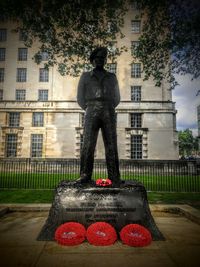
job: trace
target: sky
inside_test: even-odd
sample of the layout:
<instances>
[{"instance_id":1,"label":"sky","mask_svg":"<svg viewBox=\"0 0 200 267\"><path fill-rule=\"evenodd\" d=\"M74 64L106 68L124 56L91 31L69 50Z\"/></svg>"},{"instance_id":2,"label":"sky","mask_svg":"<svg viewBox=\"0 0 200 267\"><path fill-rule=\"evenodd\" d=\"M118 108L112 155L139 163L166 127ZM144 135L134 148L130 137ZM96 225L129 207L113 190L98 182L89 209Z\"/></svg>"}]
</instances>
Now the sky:
<instances>
[{"instance_id":1,"label":"sky","mask_svg":"<svg viewBox=\"0 0 200 267\"><path fill-rule=\"evenodd\" d=\"M200 105L200 78L196 79L198 80L191 81L191 76L187 75L183 76L177 74L176 79L177 81L180 85L175 88L172 93L172 100L177 103L175 105L177 112L176 116L177 122L177 129L178 131L183 130L188 128L193 131L193 136L197 136L198 134L197 119L197 106Z\"/></svg>"}]
</instances>

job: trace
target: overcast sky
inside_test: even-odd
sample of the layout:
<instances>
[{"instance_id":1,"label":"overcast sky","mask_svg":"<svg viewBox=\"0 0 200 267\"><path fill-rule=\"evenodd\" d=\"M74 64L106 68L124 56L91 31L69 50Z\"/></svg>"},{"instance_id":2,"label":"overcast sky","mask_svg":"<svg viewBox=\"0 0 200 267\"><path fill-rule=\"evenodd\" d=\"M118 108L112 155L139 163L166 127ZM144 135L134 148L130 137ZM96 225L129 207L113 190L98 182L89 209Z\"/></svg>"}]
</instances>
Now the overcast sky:
<instances>
[{"instance_id":1,"label":"overcast sky","mask_svg":"<svg viewBox=\"0 0 200 267\"><path fill-rule=\"evenodd\" d=\"M195 137L196 135L197 137L197 106L200 105L200 78L197 80L191 81L191 79L189 75L185 76L177 76L177 80L180 85L175 88L172 93L173 95L173 101L176 102L177 117L177 130L183 130L188 128L192 130Z\"/></svg>"}]
</instances>

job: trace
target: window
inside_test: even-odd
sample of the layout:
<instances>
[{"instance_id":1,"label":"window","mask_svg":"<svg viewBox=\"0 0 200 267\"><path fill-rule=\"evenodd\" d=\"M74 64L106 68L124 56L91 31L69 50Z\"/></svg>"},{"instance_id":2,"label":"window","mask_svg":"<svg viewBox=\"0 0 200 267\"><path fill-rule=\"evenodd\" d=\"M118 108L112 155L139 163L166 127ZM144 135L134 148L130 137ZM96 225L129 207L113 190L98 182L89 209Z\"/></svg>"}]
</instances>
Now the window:
<instances>
[{"instance_id":1,"label":"window","mask_svg":"<svg viewBox=\"0 0 200 267\"><path fill-rule=\"evenodd\" d=\"M136 128L141 128L142 126L142 114L140 113L131 113L133 114L129 114L131 115L130 120L131 127Z\"/></svg>"},{"instance_id":2,"label":"window","mask_svg":"<svg viewBox=\"0 0 200 267\"><path fill-rule=\"evenodd\" d=\"M112 22L110 20L107 24L107 31L109 34L112 30Z\"/></svg>"},{"instance_id":3,"label":"window","mask_svg":"<svg viewBox=\"0 0 200 267\"><path fill-rule=\"evenodd\" d=\"M27 59L28 49L26 48L18 48L18 61L27 61Z\"/></svg>"},{"instance_id":4,"label":"window","mask_svg":"<svg viewBox=\"0 0 200 267\"><path fill-rule=\"evenodd\" d=\"M112 73L116 74L117 64L115 63L108 63L106 67L107 70Z\"/></svg>"},{"instance_id":5,"label":"window","mask_svg":"<svg viewBox=\"0 0 200 267\"><path fill-rule=\"evenodd\" d=\"M131 100L135 102L141 101L141 86L131 86Z\"/></svg>"},{"instance_id":6,"label":"window","mask_svg":"<svg viewBox=\"0 0 200 267\"><path fill-rule=\"evenodd\" d=\"M0 68L0 82L4 82L4 68Z\"/></svg>"},{"instance_id":7,"label":"window","mask_svg":"<svg viewBox=\"0 0 200 267\"><path fill-rule=\"evenodd\" d=\"M6 137L6 157L16 157L17 155L17 134L7 134Z\"/></svg>"},{"instance_id":8,"label":"window","mask_svg":"<svg viewBox=\"0 0 200 267\"><path fill-rule=\"evenodd\" d=\"M7 39L7 30L5 29L0 29L0 41L6 41Z\"/></svg>"},{"instance_id":9,"label":"window","mask_svg":"<svg viewBox=\"0 0 200 267\"><path fill-rule=\"evenodd\" d=\"M39 81L42 82L48 82L49 80L49 73L48 69L42 68L40 68L39 73Z\"/></svg>"},{"instance_id":10,"label":"window","mask_svg":"<svg viewBox=\"0 0 200 267\"><path fill-rule=\"evenodd\" d=\"M115 41L110 41L107 47L108 50L110 54L115 54L117 51L117 42Z\"/></svg>"},{"instance_id":11,"label":"window","mask_svg":"<svg viewBox=\"0 0 200 267\"><path fill-rule=\"evenodd\" d=\"M108 21L107 26L107 32L109 33L116 32L116 26L112 21Z\"/></svg>"},{"instance_id":12,"label":"window","mask_svg":"<svg viewBox=\"0 0 200 267\"><path fill-rule=\"evenodd\" d=\"M5 57L6 49L4 48L0 48L0 61L5 61Z\"/></svg>"},{"instance_id":13,"label":"window","mask_svg":"<svg viewBox=\"0 0 200 267\"><path fill-rule=\"evenodd\" d=\"M85 113L80 113L80 127L84 127L85 117Z\"/></svg>"},{"instance_id":14,"label":"window","mask_svg":"<svg viewBox=\"0 0 200 267\"><path fill-rule=\"evenodd\" d=\"M3 99L3 89L0 89L0 101L4 100Z\"/></svg>"},{"instance_id":15,"label":"window","mask_svg":"<svg viewBox=\"0 0 200 267\"><path fill-rule=\"evenodd\" d=\"M80 134L80 153L83 147L83 134Z\"/></svg>"},{"instance_id":16,"label":"window","mask_svg":"<svg viewBox=\"0 0 200 267\"><path fill-rule=\"evenodd\" d=\"M27 69L25 68L17 68L17 82L26 82L27 76Z\"/></svg>"},{"instance_id":17,"label":"window","mask_svg":"<svg viewBox=\"0 0 200 267\"><path fill-rule=\"evenodd\" d=\"M24 31L23 32L21 28L19 31L19 41L25 41L26 38L25 37L26 35Z\"/></svg>"},{"instance_id":18,"label":"window","mask_svg":"<svg viewBox=\"0 0 200 267\"><path fill-rule=\"evenodd\" d=\"M26 90L24 89L16 89L16 93L15 98L17 101L25 101L26 97Z\"/></svg>"},{"instance_id":19,"label":"window","mask_svg":"<svg viewBox=\"0 0 200 267\"><path fill-rule=\"evenodd\" d=\"M85 63L84 65L83 72L87 72L92 70L92 65L90 64Z\"/></svg>"},{"instance_id":20,"label":"window","mask_svg":"<svg viewBox=\"0 0 200 267\"><path fill-rule=\"evenodd\" d=\"M132 64L131 65L131 77L136 78L140 78L141 76L141 63L134 63Z\"/></svg>"},{"instance_id":21,"label":"window","mask_svg":"<svg viewBox=\"0 0 200 267\"><path fill-rule=\"evenodd\" d=\"M12 127L19 127L20 125L20 113L18 112L10 112L9 115L9 126Z\"/></svg>"},{"instance_id":22,"label":"window","mask_svg":"<svg viewBox=\"0 0 200 267\"><path fill-rule=\"evenodd\" d=\"M47 61L49 58L48 52L41 52L41 60L43 61Z\"/></svg>"},{"instance_id":23,"label":"window","mask_svg":"<svg viewBox=\"0 0 200 267\"><path fill-rule=\"evenodd\" d=\"M38 94L38 101L48 101L48 90L46 89L39 89Z\"/></svg>"},{"instance_id":24,"label":"window","mask_svg":"<svg viewBox=\"0 0 200 267\"><path fill-rule=\"evenodd\" d=\"M33 112L33 116L32 125L34 127L43 127L44 123L44 113L40 112L35 112L34 114Z\"/></svg>"},{"instance_id":25,"label":"window","mask_svg":"<svg viewBox=\"0 0 200 267\"><path fill-rule=\"evenodd\" d=\"M141 23L140 21L136 20L132 20L131 23L131 29L132 33L140 33Z\"/></svg>"},{"instance_id":26,"label":"window","mask_svg":"<svg viewBox=\"0 0 200 267\"><path fill-rule=\"evenodd\" d=\"M135 54L135 50L139 45L139 41L131 41L131 55L134 55Z\"/></svg>"},{"instance_id":27,"label":"window","mask_svg":"<svg viewBox=\"0 0 200 267\"><path fill-rule=\"evenodd\" d=\"M173 114L173 129L176 130L176 114Z\"/></svg>"},{"instance_id":28,"label":"window","mask_svg":"<svg viewBox=\"0 0 200 267\"><path fill-rule=\"evenodd\" d=\"M143 154L142 151L142 135L132 135L131 138L131 159L142 159Z\"/></svg>"},{"instance_id":29,"label":"window","mask_svg":"<svg viewBox=\"0 0 200 267\"><path fill-rule=\"evenodd\" d=\"M31 157L42 157L43 140L43 135L41 134L32 134L31 137Z\"/></svg>"},{"instance_id":30,"label":"window","mask_svg":"<svg viewBox=\"0 0 200 267\"><path fill-rule=\"evenodd\" d=\"M132 1L131 2L131 9L135 10L139 10L140 9L140 5L139 1L135 0L134 0Z\"/></svg>"}]
</instances>

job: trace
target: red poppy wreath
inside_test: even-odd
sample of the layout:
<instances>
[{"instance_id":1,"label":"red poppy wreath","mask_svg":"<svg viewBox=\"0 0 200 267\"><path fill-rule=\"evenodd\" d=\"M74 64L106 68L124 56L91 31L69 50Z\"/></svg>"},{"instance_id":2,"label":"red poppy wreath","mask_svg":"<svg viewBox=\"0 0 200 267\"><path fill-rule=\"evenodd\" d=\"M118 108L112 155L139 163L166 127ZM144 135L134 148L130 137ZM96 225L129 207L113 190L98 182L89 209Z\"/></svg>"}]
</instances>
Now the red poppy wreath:
<instances>
[{"instance_id":1,"label":"red poppy wreath","mask_svg":"<svg viewBox=\"0 0 200 267\"><path fill-rule=\"evenodd\" d=\"M62 224L58 227L55 233L55 239L59 244L67 246L72 246L81 244L85 239L86 234L86 230L84 226L82 224L75 222L70 222Z\"/></svg>"},{"instance_id":2,"label":"red poppy wreath","mask_svg":"<svg viewBox=\"0 0 200 267\"><path fill-rule=\"evenodd\" d=\"M108 246L114 244L114 243L117 239L117 235L115 229L109 224L105 222L98 222L91 224L88 228L86 234L87 239L90 244L97 246Z\"/></svg>"},{"instance_id":3,"label":"red poppy wreath","mask_svg":"<svg viewBox=\"0 0 200 267\"><path fill-rule=\"evenodd\" d=\"M103 186L104 187L109 186L113 183L112 182L111 180L107 178L103 179L99 178L101 179L97 179L96 181L96 185L99 186Z\"/></svg>"},{"instance_id":4,"label":"red poppy wreath","mask_svg":"<svg viewBox=\"0 0 200 267\"><path fill-rule=\"evenodd\" d=\"M152 239L151 234L148 229L138 224L129 224L122 228L121 232L120 233L120 237L123 243L130 246L139 247L147 246L151 243Z\"/></svg>"}]
</instances>

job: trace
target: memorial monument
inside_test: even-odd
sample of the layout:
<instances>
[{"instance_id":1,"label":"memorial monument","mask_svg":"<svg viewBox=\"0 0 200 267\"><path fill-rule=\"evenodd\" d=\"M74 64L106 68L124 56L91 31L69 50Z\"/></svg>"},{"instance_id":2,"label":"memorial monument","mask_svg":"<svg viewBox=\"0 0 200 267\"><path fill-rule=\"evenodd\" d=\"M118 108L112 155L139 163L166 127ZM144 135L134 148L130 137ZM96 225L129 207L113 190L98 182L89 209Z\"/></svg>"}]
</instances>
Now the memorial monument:
<instances>
[{"instance_id":1,"label":"memorial monument","mask_svg":"<svg viewBox=\"0 0 200 267\"><path fill-rule=\"evenodd\" d=\"M94 158L94 153L96 145L99 129L101 129L105 148L106 164L107 165L108 177L112 182L114 184L120 184L120 179L119 164L117 146L116 121L115 107L120 103L120 96L118 82L115 74L106 71L104 68L107 56L107 49L102 47L94 49L90 56L90 61L94 68L92 71L83 73L80 79L78 87L77 99L78 103L82 109L86 110L85 117L83 146L81 153L80 174L81 176L79 181L82 183L86 183L91 181Z\"/></svg>"},{"instance_id":2,"label":"memorial monument","mask_svg":"<svg viewBox=\"0 0 200 267\"><path fill-rule=\"evenodd\" d=\"M139 182L135 180L128 181L124 181L120 179L119 163L117 147L116 120L115 107L120 103L120 96L118 82L115 74L106 71L104 68L107 56L107 49L103 47L98 47L90 54L90 61L94 67L92 71L83 73L80 79L78 87L77 100L82 109L86 110L84 130L83 148L81 152L80 167L80 178L73 182L63 181L57 186L54 200L48 218L39 235L37 240L54 240L54 234L57 228L63 223L72 221L80 223L87 227L93 223L102 221L110 223L119 232L126 224L139 224L148 228L152 235L153 240L164 240L163 236L157 227L154 221L149 208L145 187ZM92 178L94 155L99 129L101 129L104 143L107 168L110 184L104 187L105 184L95 184Z\"/></svg>"}]
</instances>

